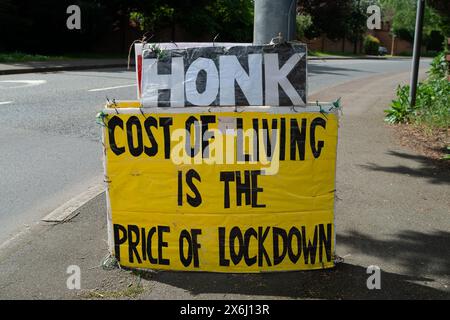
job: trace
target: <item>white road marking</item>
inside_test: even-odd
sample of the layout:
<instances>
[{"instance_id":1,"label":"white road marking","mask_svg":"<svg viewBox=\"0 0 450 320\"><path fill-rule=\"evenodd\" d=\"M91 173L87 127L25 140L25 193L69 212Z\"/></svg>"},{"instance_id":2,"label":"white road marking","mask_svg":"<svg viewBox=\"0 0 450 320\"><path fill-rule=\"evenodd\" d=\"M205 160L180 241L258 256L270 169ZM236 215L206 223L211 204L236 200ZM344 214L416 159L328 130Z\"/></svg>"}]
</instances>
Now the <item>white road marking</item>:
<instances>
[{"instance_id":1,"label":"white road marking","mask_svg":"<svg viewBox=\"0 0 450 320\"><path fill-rule=\"evenodd\" d=\"M15 101L3 101L5 102L0 102L0 105L10 104L14 102Z\"/></svg>"},{"instance_id":2,"label":"white road marking","mask_svg":"<svg viewBox=\"0 0 450 320\"><path fill-rule=\"evenodd\" d=\"M121 88L136 86L136 84L131 84L127 85L123 85L110 87L101 88L91 89L87 91L91 92L104 91L109 90Z\"/></svg>"},{"instance_id":3,"label":"white road marking","mask_svg":"<svg viewBox=\"0 0 450 320\"><path fill-rule=\"evenodd\" d=\"M84 192L73 198L62 205L40 220L47 222L63 222L71 218L75 214L78 209L89 201L105 191L105 185L102 183L93 186L89 188Z\"/></svg>"},{"instance_id":4,"label":"white road marking","mask_svg":"<svg viewBox=\"0 0 450 320\"><path fill-rule=\"evenodd\" d=\"M3 89L9 89L22 88L40 85L43 84L44 84L48 81L44 80L0 80L0 88ZM20 85L12 86L2 86L1 83L17 83Z\"/></svg>"}]
</instances>

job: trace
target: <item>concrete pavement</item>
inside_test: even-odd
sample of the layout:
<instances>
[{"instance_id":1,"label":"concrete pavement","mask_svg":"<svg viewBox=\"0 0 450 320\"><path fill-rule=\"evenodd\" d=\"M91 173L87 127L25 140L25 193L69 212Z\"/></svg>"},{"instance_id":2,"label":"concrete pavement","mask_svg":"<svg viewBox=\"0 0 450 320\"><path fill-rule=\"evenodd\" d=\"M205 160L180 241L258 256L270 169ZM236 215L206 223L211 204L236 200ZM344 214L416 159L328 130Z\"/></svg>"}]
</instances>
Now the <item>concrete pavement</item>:
<instances>
[{"instance_id":1,"label":"concrete pavement","mask_svg":"<svg viewBox=\"0 0 450 320\"><path fill-rule=\"evenodd\" d=\"M337 241L337 254L346 259L333 270L324 271L247 275L170 272L140 272L115 269L108 271L102 269L100 263L107 253L105 200L102 194L79 209L77 216L68 222L54 225L41 222L0 249L0 298L79 298L208 299L303 298L354 299L403 298L450 299L450 252L447 245L450 240L450 203L448 197L450 173L439 171L426 158L398 145L391 134L391 129L383 123L383 110L389 105L398 82L407 82L410 73L405 71L361 76L323 89L315 87L311 100L334 100L341 95L345 113L341 121L338 154L336 219ZM378 265L382 270L382 290L368 290L366 268L370 265ZM79 265L82 273L81 290L68 290L66 286L68 265ZM344 70L334 70L340 74Z\"/></svg>"}]
</instances>

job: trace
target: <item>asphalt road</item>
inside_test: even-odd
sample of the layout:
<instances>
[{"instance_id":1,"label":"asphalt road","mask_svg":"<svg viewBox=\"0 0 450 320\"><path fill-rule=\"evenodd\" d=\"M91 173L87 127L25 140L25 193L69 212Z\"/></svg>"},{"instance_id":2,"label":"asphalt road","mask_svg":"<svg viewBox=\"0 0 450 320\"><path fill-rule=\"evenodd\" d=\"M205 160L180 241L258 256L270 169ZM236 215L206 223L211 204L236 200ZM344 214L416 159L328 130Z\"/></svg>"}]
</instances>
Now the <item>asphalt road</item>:
<instances>
[{"instance_id":1,"label":"asphalt road","mask_svg":"<svg viewBox=\"0 0 450 320\"><path fill-rule=\"evenodd\" d=\"M101 129L95 122L95 114L102 109L107 97L120 100L133 99L136 95L134 72L118 69L105 70L28 74L9 76L0 76L0 209L0 243L4 242L24 227L41 218L88 187L101 182L103 169L100 143ZM350 81L366 78L378 74L394 74L408 71L410 67L410 60L336 60L322 61L309 62L309 94L313 94L325 89ZM423 66L429 65L429 60L423 60Z\"/></svg>"}]
</instances>

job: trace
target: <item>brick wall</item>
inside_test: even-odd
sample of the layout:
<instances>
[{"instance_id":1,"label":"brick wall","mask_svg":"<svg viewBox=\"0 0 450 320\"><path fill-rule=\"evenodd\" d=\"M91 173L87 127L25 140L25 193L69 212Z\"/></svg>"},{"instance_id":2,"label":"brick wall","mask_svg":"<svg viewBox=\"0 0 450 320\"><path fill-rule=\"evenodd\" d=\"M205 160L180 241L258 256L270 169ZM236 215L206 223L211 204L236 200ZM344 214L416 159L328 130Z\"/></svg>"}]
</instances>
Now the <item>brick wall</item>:
<instances>
[{"instance_id":1,"label":"brick wall","mask_svg":"<svg viewBox=\"0 0 450 320\"><path fill-rule=\"evenodd\" d=\"M355 48L354 47L354 43L347 39L343 39L333 40L326 37L320 37L313 39L302 39L303 42L307 43L309 49L312 50L326 52L342 52L353 53ZM358 42L356 49L356 53L362 53L362 43Z\"/></svg>"},{"instance_id":2,"label":"brick wall","mask_svg":"<svg viewBox=\"0 0 450 320\"><path fill-rule=\"evenodd\" d=\"M389 54L393 53L395 55L406 54L412 54L413 50L413 43L396 37L394 40L390 32L391 27L389 22L383 22L381 30L371 30L366 33L377 37L380 41L382 46L387 48ZM324 36L313 39L302 39L302 41L308 44L308 48L312 50L317 50L327 52L343 52L354 53L354 44L346 39L332 40ZM357 44L356 53L363 53L362 41ZM425 46L422 47L422 53L426 50Z\"/></svg>"}]
</instances>

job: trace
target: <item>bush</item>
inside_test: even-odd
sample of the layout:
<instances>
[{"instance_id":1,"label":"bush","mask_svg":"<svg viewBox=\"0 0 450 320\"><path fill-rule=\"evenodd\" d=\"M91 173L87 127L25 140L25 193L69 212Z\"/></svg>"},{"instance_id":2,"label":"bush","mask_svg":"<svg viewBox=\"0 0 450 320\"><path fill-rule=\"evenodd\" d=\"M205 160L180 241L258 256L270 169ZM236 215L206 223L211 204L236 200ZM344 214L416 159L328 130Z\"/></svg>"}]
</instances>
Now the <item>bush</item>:
<instances>
[{"instance_id":1,"label":"bush","mask_svg":"<svg viewBox=\"0 0 450 320\"><path fill-rule=\"evenodd\" d=\"M395 123L405 123L409 122L409 118L413 110L411 110L409 101L409 97L410 85L405 85L403 86L398 86L396 94L397 99L393 100L391 104L391 108L385 111L387 115L386 116L385 120L390 123L394 124Z\"/></svg>"},{"instance_id":2,"label":"bush","mask_svg":"<svg viewBox=\"0 0 450 320\"><path fill-rule=\"evenodd\" d=\"M448 67L446 59L446 56L443 51L442 53L438 54L432 61L430 70L428 72L430 79L441 79L446 77L447 69Z\"/></svg>"},{"instance_id":3,"label":"bush","mask_svg":"<svg viewBox=\"0 0 450 320\"><path fill-rule=\"evenodd\" d=\"M444 78L434 79L421 84L417 93L417 102L412 120L416 123L424 125L431 128L447 128L450 124L450 82Z\"/></svg>"},{"instance_id":4,"label":"bush","mask_svg":"<svg viewBox=\"0 0 450 320\"><path fill-rule=\"evenodd\" d=\"M300 40L304 39L306 30L312 26L313 25L312 18L309 14L300 14L296 16L296 22L297 38Z\"/></svg>"},{"instance_id":5,"label":"bush","mask_svg":"<svg viewBox=\"0 0 450 320\"><path fill-rule=\"evenodd\" d=\"M378 52L380 45L380 40L377 38L373 36L369 35L367 35L364 40L364 50L366 54L373 55L377 55L380 53Z\"/></svg>"},{"instance_id":6,"label":"bush","mask_svg":"<svg viewBox=\"0 0 450 320\"><path fill-rule=\"evenodd\" d=\"M390 109L385 111L387 113L386 117L386 121L392 123L413 123L423 125L429 128L447 128L450 124L450 83L446 77L446 64L442 53L433 60L430 71L428 72L429 76L425 82L419 84L417 90L416 103L415 107L411 107L409 101L409 91L410 87L407 85L398 87L397 92L397 99L393 100Z\"/></svg>"}]
</instances>

